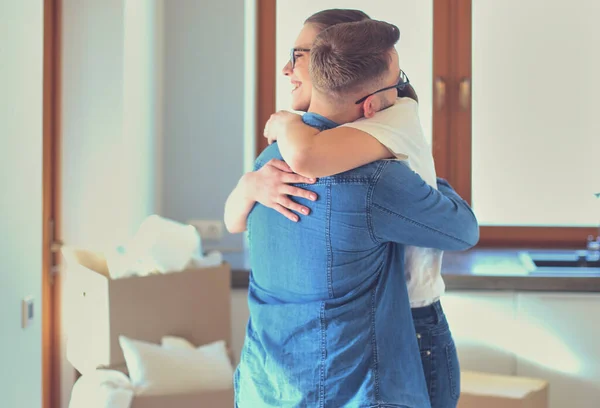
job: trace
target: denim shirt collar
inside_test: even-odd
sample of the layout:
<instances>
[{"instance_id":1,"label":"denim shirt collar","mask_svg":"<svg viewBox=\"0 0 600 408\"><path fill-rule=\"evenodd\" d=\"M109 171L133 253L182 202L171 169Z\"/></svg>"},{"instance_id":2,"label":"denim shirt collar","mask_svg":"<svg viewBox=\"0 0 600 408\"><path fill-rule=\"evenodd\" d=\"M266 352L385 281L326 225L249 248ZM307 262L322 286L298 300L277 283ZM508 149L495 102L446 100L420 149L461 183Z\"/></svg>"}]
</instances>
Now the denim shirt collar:
<instances>
[{"instance_id":1,"label":"denim shirt collar","mask_svg":"<svg viewBox=\"0 0 600 408\"><path fill-rule=\"evenodd\" d=\"M335 128L339 126L339 124L323 116L313 112L306 112L302 117L303 122L308 125L312 127L316 128L322 131L329 129Z\"/></svg>"}]
</instances>

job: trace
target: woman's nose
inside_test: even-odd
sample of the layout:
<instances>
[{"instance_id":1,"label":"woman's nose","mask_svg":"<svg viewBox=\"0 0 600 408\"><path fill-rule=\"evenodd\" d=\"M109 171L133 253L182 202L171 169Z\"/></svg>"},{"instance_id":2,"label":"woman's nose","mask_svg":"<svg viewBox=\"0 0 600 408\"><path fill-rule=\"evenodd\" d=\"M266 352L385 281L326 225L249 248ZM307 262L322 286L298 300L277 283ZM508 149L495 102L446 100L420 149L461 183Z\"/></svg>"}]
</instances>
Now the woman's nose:
<instances>
[{"instance_id":1,"label":"woman's nose","mask_svg":"<svg viewBox=\"0 0 600 408\"><path fill-rule=\"evenodd\" d=\"M282 73L286 76L290 76L293 72L292 66L291 65L291 61L288 61L284 67L283 66Z\"/></svg>"}]
</instances>

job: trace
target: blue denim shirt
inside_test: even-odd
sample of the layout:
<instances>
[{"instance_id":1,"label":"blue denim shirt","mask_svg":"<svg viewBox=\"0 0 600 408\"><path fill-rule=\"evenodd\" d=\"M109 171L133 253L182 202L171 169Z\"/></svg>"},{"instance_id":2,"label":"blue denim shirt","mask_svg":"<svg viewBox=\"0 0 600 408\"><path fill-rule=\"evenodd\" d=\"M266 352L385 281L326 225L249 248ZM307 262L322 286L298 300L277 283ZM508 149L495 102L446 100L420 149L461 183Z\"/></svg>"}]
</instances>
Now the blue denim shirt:
<instances>
[{"instance_id":1,"label":"blue denim shirt","mask_svg":"<svg viewBox=\"0 0 600 408\"><path fill-rule=\"evenodd\" d=\"M301 199L297 200L311 209L311 214L294 223L273 210L257 203L248 217L251 265L248 302L250 313L241 359L235 375L236 401L239 407L411 407L422 408L430 406L411 314L404 275L404 245L433 247L445 250L464 250L478 241L478 224L468 205L441 179L438 192L428 185L404 163L396 161L379 161L335 176L322 178L312 186L300 186L315 191L319 198L316 202ZM322 130L336 127L335 123L319 115L306 113L303 122ZM256 170L272 159L282 159L276 143L265 149L256 162Z\"/></svg>"}]
</instances>

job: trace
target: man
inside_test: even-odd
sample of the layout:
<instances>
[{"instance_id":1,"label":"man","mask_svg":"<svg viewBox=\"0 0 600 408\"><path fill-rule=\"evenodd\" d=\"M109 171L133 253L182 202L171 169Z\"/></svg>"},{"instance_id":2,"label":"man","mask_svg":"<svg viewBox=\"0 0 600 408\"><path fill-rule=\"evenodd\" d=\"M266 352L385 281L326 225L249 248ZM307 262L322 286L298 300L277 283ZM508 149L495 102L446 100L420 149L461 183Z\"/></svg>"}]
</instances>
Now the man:
<instances>
[{"instance_id":1,"label":"man","mask_svg":"<svg viewBox=\"0 0 600 408\"><path fill-rule=\"evenodd\" d=\"M236 373L236 402L239 407L331 407L354 406L426 407L430 405L424 381L404 277L404 245L424 246L446 250L466 249L478 241L477 222L470 209L443 180L439 180L437 192L401 162L379 161L339 175L319 179L311 188L321 198L317 201L301 200L300 204L310 207L312 215L296 225L269 208L256 204L248 218L252 270L249 287L250 315L242 357ZM321 130L332 128L389 106L394 102L401 77L395 45L399 37L399 30L390 24L370 20L357 23L339 24L322 32L311 49L311 77L314 89L309 111L303 118L305 123ZM259 169L272 160L281 158L276 144L272 144L257 159L255 168Z\"/></svg>"}]
</instances>

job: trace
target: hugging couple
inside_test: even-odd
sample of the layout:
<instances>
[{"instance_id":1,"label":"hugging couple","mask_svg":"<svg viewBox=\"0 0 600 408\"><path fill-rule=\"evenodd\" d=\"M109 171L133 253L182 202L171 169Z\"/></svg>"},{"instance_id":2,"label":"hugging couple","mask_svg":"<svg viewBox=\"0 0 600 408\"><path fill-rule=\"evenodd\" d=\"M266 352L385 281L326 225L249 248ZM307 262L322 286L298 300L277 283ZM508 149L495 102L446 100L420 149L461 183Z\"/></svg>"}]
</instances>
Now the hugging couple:
<instances>
[{"instance_id":1,"label":"hugging couple","mask_svg":"<svg viewBox=\"0 0 600 408\"><path fill-rule=\"evenodd\" d=\"M287 112L274 113L264 131L271 144L256 159L254 171L243 175L225 205L225 223L230 232L248 231L251 268L248 297L250 314L243 350L234 378L236 407L376 407L445 408L456 407L460 389L460 370L455 346L439 299L446 289L440 272L443 250L465 250L475 245L479 238L478 222L468 204L462 200L445 180L436 177L431 149L423 135L419 118L417 96L403 70L395 46L401 36L397 26L374 20L361 11L333 9L319 12L306 19L282 71L292 82L292 109L305 112L302 116Z\"/></svg>"}]
</instances>

